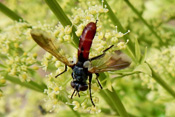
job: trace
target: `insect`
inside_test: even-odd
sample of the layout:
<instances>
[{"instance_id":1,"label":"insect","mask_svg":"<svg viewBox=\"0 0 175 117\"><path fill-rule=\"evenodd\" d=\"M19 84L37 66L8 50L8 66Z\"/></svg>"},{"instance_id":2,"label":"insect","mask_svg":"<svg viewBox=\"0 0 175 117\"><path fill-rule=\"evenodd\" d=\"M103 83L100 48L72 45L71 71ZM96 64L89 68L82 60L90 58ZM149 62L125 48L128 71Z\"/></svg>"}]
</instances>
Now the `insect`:
<instances>
[{"instance_id":1,"label":"insect","mask_svg":"<svg viewBox=\"0 0 175 117\"><path fill-rule=\"evenodd\" d=\"M95 23L93 22L88 23L84 29L81 36L80 36L78 52L78 60L76 63L72 63L67 60L67 58L62 55L59 50L62 47L57 47L57 46L54 42L54 38L49 36L48 35L48 34L40 30L36 29L32 29L31 31L31 35L34 41L44 49L48 52L52 54L54 56L60 61L65 64L65 70L59 74L54 77L57 77L67 71L67 66L68 66L73 69L71 70L73 71L71 75L72 75L73 80L71 83L72 88L74 88L74 90L71 96L71 100L73 98L74 94L80 96L79 92L81 91L85 91L89 88L91 102L95 108L95 105L92 99L91 91L91 87L92 75L94 72L96 75L96 79L101 89L102 89L102 85L100 83L98 79L99 75L100 72L104 72L117 70L125 68L129 66L130 65L130 61L126 55L120 51L118 50L113 53L105 53L115 45L112 45L105 49L101 55L96 56L92 58L89 58L89 53L91 46L93 40L96 33L96 29L97 29L96 25L97 21ZM89 80L89 82L87 85L87 80ZM94 64L94 63L98 63L99 64Z\"/></svg>"}]
</instances>

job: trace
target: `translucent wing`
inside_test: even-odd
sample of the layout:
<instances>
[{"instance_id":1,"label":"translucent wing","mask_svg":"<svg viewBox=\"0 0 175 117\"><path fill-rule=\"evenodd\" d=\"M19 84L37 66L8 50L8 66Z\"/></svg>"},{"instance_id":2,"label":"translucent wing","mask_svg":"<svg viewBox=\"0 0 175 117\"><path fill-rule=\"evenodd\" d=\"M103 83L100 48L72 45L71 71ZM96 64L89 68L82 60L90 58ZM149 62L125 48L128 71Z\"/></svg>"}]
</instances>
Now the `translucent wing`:
<instances>
[{"instance_id":1,"label":"translucent wing","mask_svg":"<svg viewBox=\"0 0 175 117\"><path fill-rule=\"evenodd\" d=\"M88 71L92 73L96 73L110 71L118 70L123 69L129 66L131 62L130 58L125 54L118 50L112 53L106 53L105 56L101 57L103 58L96 59L92 61L91 60L91 64L89 68L88 67Z\"/></svg>"},{"instance_id":2,"label":"translucent wing","mask_svg":"<svg viewBox=\"0 0 175 117\"><path fill-rule=\"evenodd\" d=\"M46 32L43 31L39 29L32 29L31 31L31 35L34 41L39 45L45 50L57 58L58 60L71 67L72 65L61 53L61 46L55 44L56 41L53 41L56 39L50 35Z\"/></svg>"}]
</instances>

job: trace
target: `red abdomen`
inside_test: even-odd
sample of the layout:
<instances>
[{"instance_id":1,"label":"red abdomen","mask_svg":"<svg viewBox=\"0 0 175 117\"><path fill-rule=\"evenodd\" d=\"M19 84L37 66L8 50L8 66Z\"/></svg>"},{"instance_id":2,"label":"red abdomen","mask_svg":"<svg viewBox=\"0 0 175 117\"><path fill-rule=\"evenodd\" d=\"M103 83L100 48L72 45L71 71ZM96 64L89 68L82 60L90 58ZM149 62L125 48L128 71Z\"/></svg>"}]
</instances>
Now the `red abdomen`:
<instances>
[{"instance_id":1,"label":"red abdomen","mask_svg":"<svg viewBox=\"0 0 175 117\"><path fill-rule=\"evenodd\" d=\"M89 51L91 47L92 41L95 35L96 31L96 23L90 22L84 29L82 34L80 38L78 52L78 60L83 62L87 60L88 60L89 55Z\"/></svg>"}]
</instances>

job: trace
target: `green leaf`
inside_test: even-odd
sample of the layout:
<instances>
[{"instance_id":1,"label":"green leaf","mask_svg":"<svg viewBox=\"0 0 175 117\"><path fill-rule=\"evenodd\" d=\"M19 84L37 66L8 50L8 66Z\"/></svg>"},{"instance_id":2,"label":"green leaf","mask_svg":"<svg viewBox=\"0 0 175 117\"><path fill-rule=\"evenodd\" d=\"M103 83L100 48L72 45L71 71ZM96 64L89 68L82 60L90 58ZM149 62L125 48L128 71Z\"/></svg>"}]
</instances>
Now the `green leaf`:
<instances>
[{"instance_id":1,"label":"green leaf","mask_svg":"<svg viewBox=\"0 0 175 117\"><path fill-rule=\"evenodd\" d=\"M6 68L7 67L2 64L0 64L1 69L2 68Z\"/></svg>"},{"instance_id":2,"label":"green leaf","mask_svg":"<svg viewBox=\"0 0 175 117\"><path fill-rule=\"evenodd\" d=\"M113 87L112 90L113 91L105 90L101 90L100 93L102 96L107 102L112 109L114 109L114 111L122 117L129 117L129 116L124 107L122 103L115 90L114 89Z\"/></svg>"},{"instance_id":3,"label":"green leaf","mask_svg":"<svg viewBox=\"0 0 175 117\"><path fill-rule=\"evenodd\" d=\"M5 84L0 84L0 87L5 87L7 85Z\"/></svg>"},{"instance_id":4,"label":"green leaf","mask_svg":"<svg viewBox=\"0 0 175 117\"><path fill-rule=\"evenodd\" d=\"M125 48L127 49L123 50L125 54L126 53L132 60L132 62L133 60L135 64L136 62L136 61L135 57L133 53L130 49L131 48L127 47Z\"/></svg>"},{"instance_id":5,"label":"green leaf","mask_svg":"<svg viewBox=\"0 0 175 117\"><path fill-rule=\"evenodd\" d=\"M136 71L140 71L141 72L149 75L152 76L152 72L148 64L147 63L143 63L139 65L133 70Z\"/></svg>"},{"instance_id":6,"label":"green leaf","mask_svg":"<svg viewBox=\"0 0 175 117\"><path fill-rule=\"evenodd\" d=\"M1 11L6 15L12 19L17 21L24 22L23 18L21 17L17 14L4 5L0 2L0 11Z\"/></svg>"},{"instance_id":7,"label":"green leaf","mask_svg":"<svg viewBox=\"0 0 175 117\"><path fill-rule=\"evenodd\" d=\"M112 92L112 85L111 80L107 80L106 85L108 90Z\"/></svg>"},{"instance_id":8,"label":"green leaf","mask_svg":"<svg viewBox=\"0 0 175 117\"><path fill-rule=\"evenodd\" d=\"M149 63L146 64L150 67L151 72L152 70L152 75L153 79L159 83L167 92L175 98L175 92L172 87L165 82L161 76L154 71Z\"/></svg>"},{"instance_id":9,"label":"green leaf","mask_svg":"<svg viewBox=\"0 0 175 117\"><path fill-rule=\"evenodd\" d=\"M135 39L135 55L138 63L139 62L140 62L141 55L140 46L137 39Z\"/></svg>"},{"instance_id":10,"label":"green leaf","mask_svg":"<svg viewBox=\"0 0 175 117\"><path fill-rule=\"evenodd\" d=\"M118 114L122 117L128 117L128 114L125 109L121 101L113 87L111 85L111 91L107 90L109 89L104 89L100 90L100 94L111 108L115 111L118 116ZM109 80L108 78L110 77L105 75L107 74L101 73L100 74L100 78L99 76L100 81L104 81L102 80L106 79ZM106 82L108 81L102 83L102 82L101 83L104 85L102 86L106 85ZM110 86L109 84L108 88Z\"/></svg>"},{"instance_id":11,"label":"green leaf","mask_svg":"<svg viewBox=\"0 0 175 117\"><path fill-rule=\"evenodd\" d=\"M146 57L147 53L147 47L145 47L144 55L142 56L141 57L141 61L140 59L141 63L145 62Z\"/></svg>"}]
</instances>

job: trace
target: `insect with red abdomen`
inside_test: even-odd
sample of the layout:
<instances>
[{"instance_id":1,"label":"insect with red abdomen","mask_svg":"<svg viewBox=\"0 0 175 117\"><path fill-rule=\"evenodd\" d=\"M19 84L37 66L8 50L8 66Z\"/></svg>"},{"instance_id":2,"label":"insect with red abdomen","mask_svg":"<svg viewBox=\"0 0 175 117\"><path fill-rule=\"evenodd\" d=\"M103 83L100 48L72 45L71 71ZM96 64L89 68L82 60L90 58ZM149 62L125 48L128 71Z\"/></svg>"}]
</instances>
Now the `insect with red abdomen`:
<instances>
[{"instance_id":1,"label":"insect with red abdomen","mask_svg":"<svg viewBox=\"0 0 175 117\"><path fill-rule=\"evenodd\" d=\"M44 49L50 53L57 58L57 59L65 64L65 70L59 74L54 77L57 77L67 71L67 66L71 67L73 71L72 74L73 82L72 80L71 85L74 89L74 90L71 97L71 99L76 91L76 93L80 97L79 91L85 91L89 88L91 103L92 101L93 106L95 106L94 101L93 103L91 92L91 88L92 74L95 73L96 75L96 79L101 89L102 89L102 87L98 79L99 75L100 72L104 72L117 70L125 68L129 66L130 65L130 61L127 56L120 51L118 50L113 53L108 53L107 55L106 51L107 51L115 45L112 45L108 47L108 48L104 50L102 54L92 58L89 58L89 53L91 46L93 40L96 33L96 26L97 20L96 23L92 22L89 23L84 29L80 38L78 52L78 60L76 63L72 63L68 61L64 55L60 54L60 48L55 45L53 37L49 37L47 33L37 29L32 29L31 34L32 37L34 41ZM89 85L88 87L87 80L88 78L89 80ZM93 64L93 62L98 63L98 65Z\"/></svg>"}]
</instances>

